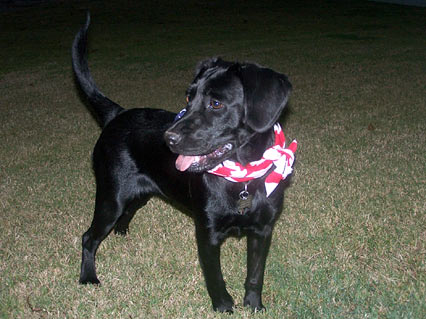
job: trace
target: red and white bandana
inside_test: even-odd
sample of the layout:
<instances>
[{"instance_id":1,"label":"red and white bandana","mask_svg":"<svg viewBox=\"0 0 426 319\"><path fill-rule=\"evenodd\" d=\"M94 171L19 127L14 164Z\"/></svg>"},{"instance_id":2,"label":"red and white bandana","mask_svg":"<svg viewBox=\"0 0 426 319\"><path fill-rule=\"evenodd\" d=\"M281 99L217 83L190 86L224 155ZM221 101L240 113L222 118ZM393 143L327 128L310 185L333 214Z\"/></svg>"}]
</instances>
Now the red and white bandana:
<instances>
[{"instance_id":1,"label":"red and white bandana","mask_svg":"<svg viewBox=\"0 0 426 319\"><path fill-rule=\"evenodd\" d=\"M207 172L220 176L221 176L230 181L235 182L245 182L264 176L274 164L275 168L266 178L265 181L266 196L268 197L275 189L278 185L280 181L285 179L288 175L292 173L292 168L294 161L294 154L297 148L297 141L293 140L289 147L285 149L285 137L280 125L278 123L274 125L275 139L275 144L266 150L260 160L251 162L244 166L237 162L226 160Z\"/></svg>"}]
</instances>

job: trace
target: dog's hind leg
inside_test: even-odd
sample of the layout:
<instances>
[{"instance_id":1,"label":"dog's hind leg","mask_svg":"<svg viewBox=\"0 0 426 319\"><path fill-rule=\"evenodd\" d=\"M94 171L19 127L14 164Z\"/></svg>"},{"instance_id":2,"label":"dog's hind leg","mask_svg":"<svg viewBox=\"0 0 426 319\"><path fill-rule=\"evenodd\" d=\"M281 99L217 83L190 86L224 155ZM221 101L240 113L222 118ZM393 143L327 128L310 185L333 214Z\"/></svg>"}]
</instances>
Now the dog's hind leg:
<instances>
[{"instance_id":1,"label":"dog's hind leg","mask_svg":"<svg viewBox=\"0 0 426 319\"><path fill-rule=\"evenodd\" d=\"M85 284L89 283L96 284L100 283L96 275L95 260L96 252L100 244L110 232L124 211L124 200L120 200L113 195L109 196L103 194L98 190L96 198L95 210L93 220L91 226L84 234L82 238L82 260L80 278L80 283Z\"/></svg>"},{"instance_id":2,"label":"dog's hind leg","mask_svg":"<svg viewBox=\"0 0 426 319\"><path fill-rule=\"evenodd\" d=\"M122 235L126 235L129 229L129 224L138 210L142 207L147 203L151 196L143 196L143 197L135 199L130 203L125 211L125 212L118 220L114 228L114 233L117 234Z\"/></svg>"}]
</instances>

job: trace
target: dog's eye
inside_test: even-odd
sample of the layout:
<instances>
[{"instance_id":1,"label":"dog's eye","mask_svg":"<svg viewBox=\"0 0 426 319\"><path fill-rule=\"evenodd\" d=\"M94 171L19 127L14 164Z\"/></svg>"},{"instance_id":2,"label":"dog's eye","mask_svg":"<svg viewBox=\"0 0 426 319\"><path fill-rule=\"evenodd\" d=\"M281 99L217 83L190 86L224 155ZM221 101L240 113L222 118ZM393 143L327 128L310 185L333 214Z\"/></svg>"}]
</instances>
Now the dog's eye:
<instances>
[{"instance_id":1,"label":"dog's eye","mask_svg":"<svg viewBox=\"0 0 426 319\"><path fill-rule=\"evenodd\" d=\"M210 102L209 106L213 108L214 109L219 109L223 107L224 105L220 102L216 100L212 99Z\"/></svg>"}]
</instances>

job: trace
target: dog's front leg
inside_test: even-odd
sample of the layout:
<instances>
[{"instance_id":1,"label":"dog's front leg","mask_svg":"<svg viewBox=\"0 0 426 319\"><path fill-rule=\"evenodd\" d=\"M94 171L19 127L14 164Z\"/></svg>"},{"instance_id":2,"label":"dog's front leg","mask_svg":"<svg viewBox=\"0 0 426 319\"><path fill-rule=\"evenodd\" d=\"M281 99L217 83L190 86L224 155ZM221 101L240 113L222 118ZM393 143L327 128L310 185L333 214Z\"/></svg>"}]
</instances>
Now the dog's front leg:
<instances>
[{"instance_id":1,"label":"dog's front leg","mask_svg":"<svg viewBox=\"0 0 426 319\"><path fill-rule=\"evenodd\" d=\"M247 275L245 283L245 289L244 306L248 306L252 308L253 311L260 311L265 309L262 303L261 296L263 285L265 265L272 238L272 231L268 230L263 235L255 234L249 234L247 238Z\"/></svg>"},{"instance_id":2,"label":"dog's front leg","mask_svg":"<svg viewBox=\"0 0 426 319\"><path fill-rule=\"evenodd\" d=\"M226 289L226 285L223 278L220 261L220 243L216 244L212 244L209 239L208 230L202 226L198 226L196 229L197 244L200 263L202 268L208 292L212 302L213 308L215 311L232 313L234 304L233 298L229 294Z\"/></svg>"}]
</instances>

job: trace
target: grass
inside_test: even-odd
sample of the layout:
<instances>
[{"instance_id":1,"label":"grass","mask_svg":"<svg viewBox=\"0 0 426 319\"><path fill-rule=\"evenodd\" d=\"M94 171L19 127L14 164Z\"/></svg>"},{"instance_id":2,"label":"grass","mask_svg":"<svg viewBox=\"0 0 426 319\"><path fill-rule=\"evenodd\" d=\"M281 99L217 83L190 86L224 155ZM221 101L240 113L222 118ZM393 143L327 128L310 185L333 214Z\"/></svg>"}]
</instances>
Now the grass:
<instances>
[{"instance_id":1,"label":"grass","mask_svg":"<svg viewBox=\"0 0 426 319\"><path fill-rule=\"evenodd\" d=\"M224 245L223 268L229 289L239 305L233 318L422 318L426 312L426 205L426 94L426 49L425 9L364 2L295 1L291 3L242 1L226 2L188 1L177 4L171 1L93 1L63 2L27 9L0 13L0 42L5 44L0 51L0 213L2 218L0 240L0 318L228 318L212 312L198 262L191 219L155 198L135 217L129 237L110 235L98 252L98 273L103 285L97 288L78 285L81 234L87 229L91 219L95 186L89 158L99 130L76 92L70 65L70 46L74 35L82 23L87 7L92 11L90 66L100 88L114 100L127 107L150 106L176 111L183 107L185 89L191 78L194 65L202 58L218 54L230 59L255 61L288 74L294 86L289 111L283 119L285 135L300 142L292 187L287 190L284 211L275 231L265 279L264 298L268 311L254 315L241 307L245 272L245 241L230 240Z\"/></svg>"}]
</instances>

